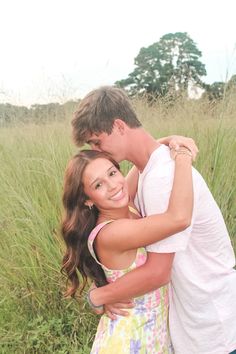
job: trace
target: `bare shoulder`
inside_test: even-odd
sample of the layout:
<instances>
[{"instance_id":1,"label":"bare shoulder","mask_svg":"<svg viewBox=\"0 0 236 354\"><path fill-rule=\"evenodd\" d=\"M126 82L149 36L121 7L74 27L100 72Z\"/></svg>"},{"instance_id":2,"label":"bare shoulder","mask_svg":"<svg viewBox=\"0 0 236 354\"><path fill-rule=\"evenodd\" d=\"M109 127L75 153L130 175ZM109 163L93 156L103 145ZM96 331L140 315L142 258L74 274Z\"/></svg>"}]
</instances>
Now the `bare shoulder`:
<instances>
[{"instance_id":1,"label":"bare shoulder","mask_svg":"<svg viewBox=\"0 0 236 354\"><path fill-rule=\"evenodd\" d=\"M102 227L97 236L95 241L95 245L101 249L108 249L111 251L118 251L119 249L119 243L122 242L128 232L129 228L133 226L134 226L137 221L136 219L130 218L132 219L125 218L121 219L113 220Z\"/></svg>"}]
</instances>

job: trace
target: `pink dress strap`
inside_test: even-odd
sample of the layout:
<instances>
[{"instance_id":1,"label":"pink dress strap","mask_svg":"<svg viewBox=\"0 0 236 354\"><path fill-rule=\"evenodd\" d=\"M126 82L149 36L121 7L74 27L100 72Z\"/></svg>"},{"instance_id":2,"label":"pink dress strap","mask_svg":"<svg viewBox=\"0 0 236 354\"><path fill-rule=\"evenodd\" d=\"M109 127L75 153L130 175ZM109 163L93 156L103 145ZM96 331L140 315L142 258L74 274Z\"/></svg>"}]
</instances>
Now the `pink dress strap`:
<instances>
[{"instance_id":1,"label":"pink dress strap","mask_svg":"<svg viewBox=\"0 0 236 354\"><path fill-rule=\"evenodd\" d=\"M110 271L110 269L109 269L102 264L97 258L96 254L94 250L93 244L96 237L101 229L106 225L115 220L107 220L97 225L91 232L88 238L87 245L88 243L88 248L90 252L90 253L97 263L105 270ZM131 206L129 206L129 210L133 213L139 216L140 216L137 210Z\"/></svg>"},{"instance_id":2,"label":"pink dress strap","mask_svg":"<svg viewBox=\"0 0 236 354\"><path fill-rule=\"evenodd\" d=\"M101 265L101 267L106 269L106 268L103 264L99 262L95 253L93 245L95 239L99 232L103 227L109 223L110 223L114 220L107 220L109 221L105 221L97 225L91 232L88 238L87 245L88 243L88 248L92 256L99 265Z\"/></svg>"}]
</instances>

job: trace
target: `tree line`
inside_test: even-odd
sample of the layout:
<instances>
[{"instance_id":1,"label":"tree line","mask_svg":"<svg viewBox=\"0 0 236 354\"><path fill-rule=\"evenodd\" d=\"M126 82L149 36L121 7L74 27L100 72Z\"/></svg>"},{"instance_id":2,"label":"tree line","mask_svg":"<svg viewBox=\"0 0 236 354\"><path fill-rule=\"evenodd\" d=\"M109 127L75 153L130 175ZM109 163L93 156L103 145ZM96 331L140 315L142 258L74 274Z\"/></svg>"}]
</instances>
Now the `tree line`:
<instances>
[{"instance_id":1,"label":"tree line","mask_svg":"<svg viewBox=\"0 0 236 354\"><path fill-rule=\"evenodd\" d=\"M78 106L79 100L75 101L69 101L63 104L56 103L42 104L35 104L29 107L12 105L8 103L4 104L0 104L0 127L3 126L19 123L27 123L32 122L36 124L41 124L52 121L63 121L67 117L71 117L77 108Z\"/></svg>"},{"instance_id":2,"label":"tree line","mask_svg":"<svg viewBox=\"0 0 236 354\"><path fill-rule=\"evenodd\" d=\"M134 70L129 74L127 78L115 82L115 85L125 89L130 96L144 95L151 99L166 96L173 99L179 96L188 97L188 90L191 88L204 90L203 97L212 101L217 101L223 98L227 94L231 92L236 93L236 75L234 75L226 82L215 82L212 84L207 84L203 81L203 77L207 74L205 66L201 61L202 54L195 43L186 32L178 32L174 33L168 33L161 37L159 41L147 47L142 47L134 60ZM8 103L4 104L0 104L0 126L11 124L15 122L35 122L36 124L51 121L59 121L64 120L66 116L71 116L78 106L78 101L69 101L64 104L54 103L33 105L29 108L22 106L15 106Z\"/></svg>"}]
</instances>

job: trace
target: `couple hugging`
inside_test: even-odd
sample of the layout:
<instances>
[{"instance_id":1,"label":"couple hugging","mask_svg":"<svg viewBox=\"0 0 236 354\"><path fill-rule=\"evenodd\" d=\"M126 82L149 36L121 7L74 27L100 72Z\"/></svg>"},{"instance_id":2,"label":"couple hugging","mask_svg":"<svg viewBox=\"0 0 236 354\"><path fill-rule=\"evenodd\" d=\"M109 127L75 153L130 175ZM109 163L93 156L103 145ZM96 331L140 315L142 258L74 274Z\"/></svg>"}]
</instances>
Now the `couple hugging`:
<instances>
[{"instance_id":1,"label":"couple hugging","mask_svg":"<svg viewBox=\"0 0 236 354\"><path fill-rule=\"evenodd\" d=\"M81 102L72 122L74 143L80 146L87 142L93 150L82 150L69 161L65 175L63 196L64 214L62 225L62 233L66 246L62 268L72 283L66 294L74 296L79 287L82 291L89 277L93 282L88 295L88 302L101 316L91 353L120 354L168 353L183 354L223 354L236 353L236 277L234 253L223 217L202 176L191 165L198 151L192 139L176 136L155 140L142 126L138 119L129 99L122 90L114 87L102 87L89 93ZM121 174L119 164L123 160L131 161L134 165L126 177Z\"/></svg>"}]
</instances>

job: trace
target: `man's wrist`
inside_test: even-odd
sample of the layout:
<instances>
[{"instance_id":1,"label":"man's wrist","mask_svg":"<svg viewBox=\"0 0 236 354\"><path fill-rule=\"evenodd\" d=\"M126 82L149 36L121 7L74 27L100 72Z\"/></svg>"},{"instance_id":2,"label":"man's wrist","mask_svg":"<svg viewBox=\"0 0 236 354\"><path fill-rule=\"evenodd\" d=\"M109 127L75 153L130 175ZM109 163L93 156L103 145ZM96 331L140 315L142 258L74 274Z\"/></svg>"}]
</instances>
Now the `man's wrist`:
<instances>
[{"instance_id":1,"label":"man's wrist","mask_svg":"<svg viewBox=\"0 0 236 354\"><path fill-rule=\"evenodd\" d=\"M103 304L98 304L96 301L96 292L98 289L96 288L92 288L94 289L89 290L87 296L87 300L90 306L91 307L97 310L101 310L101 312L104 308Z\"/></svg>"}]
</instances>

